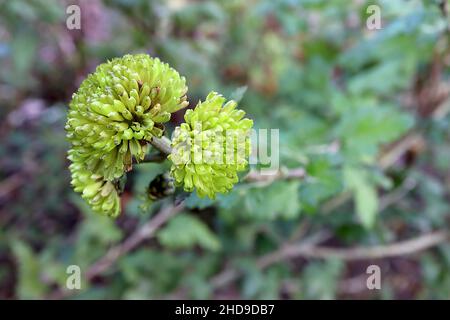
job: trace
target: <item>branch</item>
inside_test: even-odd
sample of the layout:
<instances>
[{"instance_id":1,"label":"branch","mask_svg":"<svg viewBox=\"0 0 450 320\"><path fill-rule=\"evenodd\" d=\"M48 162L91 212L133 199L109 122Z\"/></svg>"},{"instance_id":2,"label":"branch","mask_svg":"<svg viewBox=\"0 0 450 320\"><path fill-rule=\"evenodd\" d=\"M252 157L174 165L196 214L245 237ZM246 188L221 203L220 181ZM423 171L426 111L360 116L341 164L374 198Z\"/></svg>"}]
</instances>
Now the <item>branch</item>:
<instances>
[{"instance_id":1,"label":"branch","mask_svg":"<svg viewBox=\"0 0 450 320\"><path fill-rule=\"evenodd\" d=\"M217 289L230 283L238 279L242 274L237 269L231 268L227 268L215 276L211 279L210 283L213 288ZM257 259L256 265L262 270L271 265L277 262L281 261L282 257L280 255L283 250L278 250L271 253L265 255ZM331 235L326 231L321 231L305 240L299 247L310 247L327 239Z\"/></svg>"},{"instance_id":2,"label":"branch","mask_svg":"<svg viewBox=\"0 0 450 320\"><path fill-rule=\"evenodd\" d=\"M7 195L20 187L26 180L20 173L15 173L2 181L0 185L0 199L7 196Z\"/></svg>"},{"instance_id":3,"label":"branch","mask_svg":"<svg viewBox=\"0 0 450 320\"><path fill-rule=\"evenodd\" d=\"M184 204L182 203L175 206L171 205L162 209L150 220L136 230L123 242L113 247L101 258L94 263L86 272L86 277L87 281L90 281L97 276L99 276L109 269L124 255L139 246L140 244L154 236L155 232L172 217L184 209ZM60 289L47 296L52 299L60 299L71 293Z\"/></svg>"},{"instance_id":4,"label":"branch","mask_svg":"<svg viewBox=\"0 0 450 320\"><path fill-rule=\"evenodd\" d=\"M411 191L417 186L418 182L415 180L411 178L406 178L406 179L399 188L398 188L392 192L380 198L379 205L379 212L383 211L392 205L398 203Z\"/></svg>"},{"instance_id":5,"label":"branch","mask_svg":"<svg viewBox=\"0 0 450 320\"><path fill-rule=\"evenodd\" d=\"M262 173L256 171L252 171L247 174L243 179L243 181L250 182L266 182L270 183L276 180L281 179L302 179L306 177L306 173L304 168L298 168L290 169L282 168L275 170L267 170ZM147 155L141 163L149 162L153 162L164 161L167 156L172 153L171 142L169 139L164 136L160 138L153 137L150 144L160 151L160 154L153 154Z\"/></svg>"},{"instance_id":6,"label":"branch","mask_svg":"<svg viewBox=\"0 0 450 320\"><path fill-rule=\"evenodd\" d=\"M306 173L305 169L300 167L300 168L287 169L283 168L276 170L265 171L264 174L255 170L249 172L243 179L243 181L248 182L268 182L270 183L276 180L283 179L287 180L296 179L303 179L306 177Z\"/></svg>"},{"instance_id":7,"label":"branch","mask_svg":"<svg viewBox=\"0 0 450 320\"><path fill-rule=\"evenodd\" d=\"M91 266L86 273L87 280L90 280L101 274L108 269L122 256L135 248L147 239L151 238L160 227L173 216L179 212L185 207L182 203L176 206L170 206L163 209L150 220L139 228L122 243L110 249L105 256L100 259Z\"/></svg>"},{"instance_id":8,"label":"branch","mask_svg":"<svg viewBox=\"0 0 450 320\"><path fill-rule=\"evenodd\" d=\"M384 170L392 166L409 150L415 146L424 144L424 139L421 133L416 130L411 130L405 135L401 138L395 142L382 153L377 161L379 166Z\"/></svg>"},{"instance_id":9,"label":"branch","mask_svg":"<svg viewBox=\"0 0 450 320\"><path fill-rule=\"evenodd\" d=\"M390 244L367 247L341 248L323 247L310 247L288 246L283 248L280 252L280 258L283 259L296 257L315 258L321 258L326 259L335 258L348 261L374 259L378 259L408 255L439 245L449 240L449 231L435 231L412 239Z\"/></svg>"},{"instance_id":10,"label":"branch","mask_svg":"<svg viewBox=\"0 0 450 320\"><path fill-rule=\"evenodd\" d=\"M314 240L297 245L286 245L275 251L257 259L257 265L261 270L281 261L298 257L320 259L326 259L335 258L348 261L389 258L390 257L409 255L441 244L449 240L450 234L447 230L433 232L408 240L390 244L369 247L337 248L318 246L313 244L320 242L328 235L319 233ZM223 271L211 279L211 286L216 289L224 286L236 280L242 276L238 269L228 268Z\"/></svg>"}]
</instances>

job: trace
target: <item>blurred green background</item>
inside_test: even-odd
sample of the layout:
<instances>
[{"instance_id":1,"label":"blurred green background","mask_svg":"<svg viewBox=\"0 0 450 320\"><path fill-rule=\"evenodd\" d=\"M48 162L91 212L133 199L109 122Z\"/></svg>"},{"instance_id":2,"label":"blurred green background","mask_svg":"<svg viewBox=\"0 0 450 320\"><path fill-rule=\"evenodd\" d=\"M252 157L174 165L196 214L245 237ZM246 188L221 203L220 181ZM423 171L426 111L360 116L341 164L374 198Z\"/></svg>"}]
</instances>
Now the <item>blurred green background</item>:
<instances>
[{"instance_id":1,"label":"blurred green background","mask_svg":"<svg viewBox=\"0 0 450 320\"><path fill-rule=\"evenodd\" d=\"M65 286L67 265L80 265L82 273L114 245L124 241L162 207L169 205L169 199L157 202L143 212L139 208L149 181L169 167L165 164L144 164L129 173L122 216L115 221L92 213L82 199L71 190L64 127L68 102L82 80L99 64L113 57L142 51L161 58L186 77L189 88L188 97L191 108L211 90L240 100L240 105L254 121L256 128L280 129L280 164L284 171L306 169L306 177L240 184L230 193L210 202L193 194L186 199L186 208L140 245L116 261L109 269L89 281L82 281L82 290L67 293L66 298L148 299L152 298L341 299L450 299L450 244L444 240L424 251L378 259L362 258L355 260L330 253L319 257L269 255L288 244L296 246L306 243L331 249L382 246L447 230L450 224L450 134L449 124L450 62L448 1L281 0L167 1L127 0L84 1L28 0L0 1L0 299L45 299ZM366 268L373 263L381 267L381 290L368 290ZM76 3L81 9L81 30L68 30L66 7ZM382 29L370 31L366 26L368 4L379 5ZM172 118L173 126L182 120L182 112Z\"/></svg>"}]
</instances>

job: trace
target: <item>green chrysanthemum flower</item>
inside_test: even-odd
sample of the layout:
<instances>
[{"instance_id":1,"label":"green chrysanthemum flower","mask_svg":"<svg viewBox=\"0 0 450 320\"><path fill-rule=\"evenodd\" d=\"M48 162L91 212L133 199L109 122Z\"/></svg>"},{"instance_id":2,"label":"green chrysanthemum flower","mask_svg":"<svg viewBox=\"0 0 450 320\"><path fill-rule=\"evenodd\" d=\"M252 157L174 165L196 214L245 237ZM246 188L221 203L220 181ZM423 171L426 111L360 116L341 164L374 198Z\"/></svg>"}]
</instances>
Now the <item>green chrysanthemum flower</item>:
<instances>
[{"instance_id":1,"label":"green chrysanthemum flower","mask_svg":"<svg viewBox=\"0 0 450 320\"><path fill-rule=\"evenodd\" d=\"M76 191L80 192L96 211L115 216L119 213L119 198L113 182L131 168L133 157L138 161L142 160L147 152L148 144L153 137L160 137L164 130L163 124L169 120L172 113L187 106L186 95L187 89L184 78L166 64L145 54L137 54L114 59L97 67L96 71L85 79L78 90L73 96L66 126L67 136L72 145L69 155L71 161L72 183Z\"/></svg>"},{"instance_id":2,"label":"green chrysanthemum flower","mask_svg":"<svg viewBox=\"0 0 450 320\"><path fill-rule=\"evenodd\" d=\"M166 64L145 54L137 54L114 59L97 67L96 71L85 79L77 92L73 97L66 127L67 135L79 157L85 164L87 169L109 180L120 177L131 165L133 156L138 161L144 158L149 141L155 136L160 137L163 132L163 123L170 120L171 113L187 106L186 95L187 89L184 78Z\"/></svg>"},{"instance_id":3,"label":"green chrysanthemum flower","mask_svg":"<svg viewBox=\"0 0 450 320\"><path fill-rule=\"evenodd\" d=\"M227 193L238 180L238 172L244 170L248 164L248 157L250 153L250 130L254 124L252 120L244 118L245 112L236 108L237 104L234 100L225 103L226 99L215 92L211 92L204 102L199 102L194 110L188 110L185 115L185 123L176 128L172 140L173 153L167 157L173 162L171 173L177 185L183 187L185 191L192 192L195 188L200 197L207 196L211 198L215 198L216 193Z\"/></svg>"}]
</instances>

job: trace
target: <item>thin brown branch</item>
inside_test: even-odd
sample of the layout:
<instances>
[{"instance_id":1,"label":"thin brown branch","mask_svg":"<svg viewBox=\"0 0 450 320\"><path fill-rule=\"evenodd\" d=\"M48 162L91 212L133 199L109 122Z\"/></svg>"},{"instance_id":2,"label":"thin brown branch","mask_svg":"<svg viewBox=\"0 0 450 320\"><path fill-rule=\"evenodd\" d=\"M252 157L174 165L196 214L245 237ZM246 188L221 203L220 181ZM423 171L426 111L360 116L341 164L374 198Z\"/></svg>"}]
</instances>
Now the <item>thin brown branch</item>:
<instances>
[{"instance_id":1,"label":"thin brown branch","mask_svg":"<svg viewBox=\"0 0 450 320\"><path fill-rule=\"evenodd\" d=\"M17 189L25 182L25 178L19 173L17 173L10 176L3 181L0 185L0 199L6 196L10 193Z\"/></svg>"},{"instance_id":2,"label":"thin brown branch","mask_svg":"<svg viewBox=\"0 0 450 320\"><path fill-rule=\"evenodd\" d=\"M327 259L334 258L349 261L359 260L380 259L398 256L403 256L413 254L441 244L449 240L450 233L444 229L443 231L437 231L422 235L416 238L385 245L381 245L369 247L337 248L314 245L316 243L321 242L326 235L321 235L310 241L295 245L286 245L275 251L261 257L257 261L257 265L261 270L281 261L299 257L317 259ZM211 279L211 284L213 288L218 289L236 280L242 275L237 269L231 268L227 268Z\"/></svg>"},{"instance_id":3,"label":"thin brown branch","mask_svg":"<svg viewBox=\"0 0 450 320\"><path fill-rule=\"evenodd\" d=\"M287 259L295 257L316 258L326 259L335 258L348 261L374 259L380 259L398 256L403 256L413 254L438 245L443 243L449 240L449 231L437 231L422 235L416 238L386 245L381 245L369 247L340 248L324 247L316 246L318 247L309 246L305 247L295 246L288 246L283 248L280 253L280 258Z\"/></svg>"},{"instance_id":4,"label":"thin brown branch","mask_svg":"<svg viewBox=\"0 0 450 320\"><path fill-rule=\"evenodd\" d=\"M383 152L381 154L377 162L380 168L386 169L392 166L409 150L414 147L418 145L424 145L424 139L422 135L416 130L412 130L405 135L394 143Z\"/></svg>"},{"instance_id":5,"label":"thin brown branch","mask_svg":"<svg viewBox=\"0 0 450 320\"><path fill-rule=\"evenodd\" d=\"M212 287L216 289L226 285L238 279L242 275L237 269L231 268L226 268L226 269L212 278L210 283ZM264 269L269 266L283 259L282 250L277 250L259 258L256 263L259 269ZM331 235L326 231L321 231L316 234L310 237L303 242L299 247L310 247L327 239Z\"/></svg>"},{"instance_id":6,"label":"thin brown branch","mask_svg":"<svg viewBox=\"0 0 450 320\"><path fill-rule=\"evenodd\" d=\"M286 180L299 179L303 179L306 177L306 173L305 169L300 167L300 168L287 169L283 168L276 170L261 171L261 172L255 170L248 173L243 179L244 182L250 182L250 183L254 182L259 183L259 182L270 183L276 180L282 179Z\"/></svg>"},{"instance_id":7,"label":"thin brown branch","mask_svg":"<svg viewBox=\"0 0 450 320\"><path fill-rule=\"evenodd\" d=\"M90 281L94 278L101 275L112 267L122 256L131 251L147 240L153 237L158 229L168 221L172 217L184 209L184 203L179 203L181 204L167 206L157 213L154 217L134 231L125 241L112 247L105 255L94 263L85 273L87 281ZM72 293L70 292L59 289L49 295L48 298L53 299L61 299Z\"/></svg>"},{"instance_id":8,"label":"thin brown branch","mask_svg":"<svg viewBox=\"0 0 450 320\"><path fill-rule=\"evenodd\" d=\"M91 266L86 273L86 278L90 280L108 270L119 258L139 245L146 240L152 237L159 228L173 216L183 209L183 203L178 205L165 207L150 220L138 229L122 243L110 249L105 256L104 256Z\"/></svg>"},{"instance_id":9,"label":"thin brown branch","mask_svg":"<svg viewBox=\"0 0 450 320\"><path fill-rule=\"evenodd\" d=\"M379 212L383 211L392 205L397 203L400 201L410 192L416 187L418 182L415 180L411 178L407 178L400 187L380 198L379 205Z\"/></svg>"}]
</instances>

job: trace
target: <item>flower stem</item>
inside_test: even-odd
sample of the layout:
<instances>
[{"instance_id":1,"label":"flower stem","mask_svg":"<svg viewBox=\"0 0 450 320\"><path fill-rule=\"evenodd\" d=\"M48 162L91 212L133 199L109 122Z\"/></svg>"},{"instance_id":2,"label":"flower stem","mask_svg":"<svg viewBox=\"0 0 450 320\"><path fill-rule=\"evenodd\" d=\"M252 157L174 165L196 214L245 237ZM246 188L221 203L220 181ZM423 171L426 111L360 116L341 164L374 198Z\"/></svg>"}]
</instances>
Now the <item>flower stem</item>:
<instances>
[{"instance_id":1,"label":"flower stem","mask_svg":"<svg viewBox=\"0 0 450 320\"><path fill-rule=\"evenodd\" d=\"M154 136L150 142L151 145L157 149L162 153L166 155L168 155L172 152L171 143L170 139L167 138L163 136L164 137L159 138L155 137Z\"/></svg>"}]
</instances>

